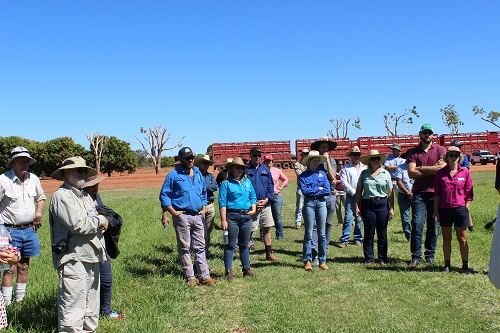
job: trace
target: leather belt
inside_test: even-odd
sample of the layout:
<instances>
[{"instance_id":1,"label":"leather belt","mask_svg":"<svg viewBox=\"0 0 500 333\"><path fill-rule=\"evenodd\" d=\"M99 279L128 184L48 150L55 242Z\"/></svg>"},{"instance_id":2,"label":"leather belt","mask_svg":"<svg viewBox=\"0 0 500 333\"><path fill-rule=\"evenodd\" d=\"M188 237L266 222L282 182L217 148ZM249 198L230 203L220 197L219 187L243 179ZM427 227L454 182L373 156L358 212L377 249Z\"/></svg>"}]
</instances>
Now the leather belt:
<instances>
[{"instance_id":1,"label":"leather belt","mask_svg":"<svg viewBox=\"0 0 500 333\"><path fill-rule=\"evenodd\" d=\"M28 223L30 224L18 225L9 224L5 224L4 223L5 227L9 227L11 228L20 230L28 228L32 226L32 223Z\"/></svg>"},{"instance_id":2,"label":"leather belt","mask_svg":"<svg viewBox=\"0 0 500 333\"><path fill-rule=\"evenodd\" d=\"M382 200L387 199L387 197L371 197L373 198L365 199L366 200L376 202L378 202Z\"/></svg>"},{"instance_id":3,"label":"leather belt","mask_svg":"<svg viewBox=\"0 0 500 333\"><path fill-rule=\"evenodd\" d=\"M313 200L319 200L324 199L324 196L306 196L306 198Z\"/></svg>"},{"instance_id":4,"label":"leather belt","mask_svg":"<svg viewBox=\"0 0 500 333\"><path fill-rule=\"evenodd\" d=\"M198 212L188 211L184 211L184 212L183 214L196 216L197 214L198 216Z\"/></svg>"},{"instance_id":5,"label":"leather belt","mask_svg":"<svg viewBox=\"0 0 500 333\"><path fill-rule=\"evenodd\" d=\"M248 210L244 210L230 209L226 209L226 211L232 213L236 213L244 215L248 213L250 211Z\"/></svg>"}]
</instances>

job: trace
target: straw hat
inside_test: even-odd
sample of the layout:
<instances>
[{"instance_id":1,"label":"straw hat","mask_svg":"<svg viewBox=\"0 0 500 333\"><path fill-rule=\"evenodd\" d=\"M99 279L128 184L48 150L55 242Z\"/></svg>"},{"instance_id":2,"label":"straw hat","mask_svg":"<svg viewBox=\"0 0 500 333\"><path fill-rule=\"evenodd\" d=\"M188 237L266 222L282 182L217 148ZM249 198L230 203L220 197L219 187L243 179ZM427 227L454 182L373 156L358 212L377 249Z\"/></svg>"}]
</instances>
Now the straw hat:
<instances>
[{"instance_id":1,"label":"straw hat","mask_svg":"<svg viewBox=\"0 0 500 333\"><path fill-rule=\"evenodd\" d=\"M237 165L240 166L247 168L250 166L246 164L245 164L240 156L236 157L234 157L230 162L226 162L224 165L225 169L229 170L233 168L233 167Z\"/></svg>"},{"instance_id":2,"label":"straw hat","mask_svg":"<svg viewBox=\"0 0 500 333\"><path fill-rule=\"evenodd\" d=\"M87 176L93 176L97 175L97 171L94 169L86 165L86 162L82 157L78 156L74 156L76 157L71 157L66 159L62 162L62 166L51 174L51 178L58 180L64 180L64 174L63 170L67 169L86 168L87 170Z\"/></svg>"},{"instance_id":3,"label":"straw hat","mask_svg":"<svg viewBox=\"0 0 500 333\"><path fill-rule=\"evenodd\" d=\"M87 181L85 183L82 187L83 188L90 187L100 183L101 181L105 179L105 177L95 175L97 176L94 176L88 177Z\"/></svg>"},{"instance_id":4,"label":"straw hat","mask_svg":"<svg viewBox=\"0 0 500 333\"><path fill-rule=\"evenodd\" d=\"M200 156L196 156L196 158L194 160L194 165L198 167L203 161L209 162L209 165L213 165L214 163L214 161L211 161L209 155L198 155Z\"/></svg>"},{"instance_id":5,"label":"straw hat","mask_svg":"<svg viewBox=\"0 0 500 333\"><path fill-rule=\"evenodd\" d=\"M320 158L320 163L322 163L326 161L326 157L322 155L321 156L317 150L311 150L308 155L304 157L301 161L302 165L307 166L308 166L310 158Z\"/></svg>"},{"instance_id":6,"label":"straw hat","mask_svg":"<svg viewBox=\"0 0 500 333\"><path fill-rule=\"evenodd\" d=\"M328 151L330 151L336 148L337 147L337 143L328 139L328 137L324 136L319 139L321 140L315 141L315 142L311 144L311 151L314 150L318 151L319 150L319 146L323 143L328 143Z\"/></svg>"},{"instance_id":7,"label":"straw hat","mask_svg":"<svg viewBox=\"0 0 500 333\"><path fill-rule=\"evenodd\" d=\"M361 163L368 165L369 162L371 158L376 157L380 157L380 164L383 164L385 161L387 157L387 155L385 154L380 154L377 149L373 149L368 152L367 156L366 156L361 159Z\"/></svg>"},{"instance_id":8,"label":"straw hat","mask_svg":"<svg viewBox=\"0 0 500 333\"><path fill-rule=\"evenodd\" d=\"M361 154L362 157L363 153L360 150L358 146L353 146L350 151L345 154L347 155L345 156L350 157L352 153L357 153Z\"/></svg>"},{"instance_id":9,"label":"straw hat","mask_svg":"<svg viewBox=\"0 0 500 333\"><path fill-rule=\"evenodd\" d=\"M10 169L12 165L11 164L14 159L20 157L26 157L30 159L30 164L28 165L31 165L37 162L34 158L31 157L27 149L21 146L17 146L19 147L15 147L11 152L11 155L10 160L6 167Z\"/></svg>"}]
</instances>

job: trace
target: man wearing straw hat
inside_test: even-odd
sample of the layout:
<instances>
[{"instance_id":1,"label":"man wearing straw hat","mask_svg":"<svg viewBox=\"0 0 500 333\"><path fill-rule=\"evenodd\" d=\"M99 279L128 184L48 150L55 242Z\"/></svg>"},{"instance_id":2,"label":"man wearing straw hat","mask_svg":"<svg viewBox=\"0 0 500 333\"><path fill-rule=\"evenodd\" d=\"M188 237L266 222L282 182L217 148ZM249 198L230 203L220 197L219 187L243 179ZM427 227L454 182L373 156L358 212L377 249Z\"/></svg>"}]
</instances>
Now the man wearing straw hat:
<instances>
[{"instance_id":1,"label":"man wearing straw hat","mask_svg":"<svg viewBox=\"0 0 500 333\"><path fill-rule=\"evenodd\" d=\"M342 168L340 176L343 187L346 194L345 211L345 215L342 233L340 241L339 247L344 248L349 245L348 244L351 232L351 228L354 222L355 203L354 199L356 192L357 183L361 173L367 167L359 160L362 154L358 146L354 146L345 156L350 157L350 161ZM362 226L356 222L354 230L354 244L361 247L363 239L362 230Z\"/></svg>"},{"instance_id":2,"label":"man wearing straw hat","mask_svg":"<svg viewBox=\"0 0 500 333\"><path fill-rule=\"evenodd\" d=\"M37 162L30 155L26 148L19 146L12 150L10 160L6 167L11 169L0 176L0 217L9 232L12 239L12 245L18 248L21 255L21 260L4 273L2 281L2 292L6 305L11 304L13 279L17 267L17 278L15 296L15 302L21 302L25 297L29 266L31 257L40 256L40 244L37 233L38 228L42 226L42 218L46 197L37 176L29 172L29 166Z\"/></svg>"},{"instance_id":3,"label":"man wearing straw hat","mask_svg":"<svg viewBox=\"0 0 500 333\"><path fill-rule=\"evenodd\" d=\"M88 177L97 175L97 171L87 166L85 160L79 156L68 158L62 162L62 166L51 174L51 178L65 181L54 193L51 199L49 210L49 221L51 230L52 254L53 264L58 273L59 279L57 302L59 332L92 332L97 329L99 318L99 306L100 292L99 279L100 271L99 264L107 260L107 256L103 232L107 230L108 221L104 216L97 213L96 206L92 197L82 189Z\"/></svg>"},{"instance_id":4,"label":"man wearing straw hat","mask_svg":"<svg viewBox=\"0 0 500 333\"><path fill-rule=\"evenodd\" d=\"M210 155L200 155L195 158L194 163L195 166L198 167L204 177L207 193L207 204L205 208L205 222L206 230L205 235L206 247L206 254L208 257L208 253L210 244L210 233L212 232L214 225L215 214L215 210L214 206L215 196L214 192L218 191L218 184L215 177L208 170L209 166L213 166L214 162L210 160Z\"/></svg>"}]
</instances>

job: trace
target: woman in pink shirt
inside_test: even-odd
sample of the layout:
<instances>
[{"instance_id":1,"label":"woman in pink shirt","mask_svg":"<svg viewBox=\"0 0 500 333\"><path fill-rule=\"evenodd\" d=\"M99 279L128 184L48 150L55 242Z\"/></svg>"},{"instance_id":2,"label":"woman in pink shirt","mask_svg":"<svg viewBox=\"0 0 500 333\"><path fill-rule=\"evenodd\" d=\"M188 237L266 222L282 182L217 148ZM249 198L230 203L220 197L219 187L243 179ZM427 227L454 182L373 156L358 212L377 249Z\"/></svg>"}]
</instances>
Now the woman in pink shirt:
<instances>
[{"instance_id":1,"label":"woman in pink shirt","mask_svg":"<svg viewBox=\"0 0 500 333\"><path fill-rule=\"evenodd\" d=\"M442 229L443 241L443 249L445 264L442 274L448 274L451 269L451 252L452 226L454 226L461 253L462 261L462 273L469 274L468 260L467 228L469 224L469 211L471 202L473 199L473 184L471 175L468 169L459 165L462 156L458 147L450 146L443 158L447 165L436 172L434 188L435 192L434 201L434 218L440 225Z\"/></svg>"}]
</instances>

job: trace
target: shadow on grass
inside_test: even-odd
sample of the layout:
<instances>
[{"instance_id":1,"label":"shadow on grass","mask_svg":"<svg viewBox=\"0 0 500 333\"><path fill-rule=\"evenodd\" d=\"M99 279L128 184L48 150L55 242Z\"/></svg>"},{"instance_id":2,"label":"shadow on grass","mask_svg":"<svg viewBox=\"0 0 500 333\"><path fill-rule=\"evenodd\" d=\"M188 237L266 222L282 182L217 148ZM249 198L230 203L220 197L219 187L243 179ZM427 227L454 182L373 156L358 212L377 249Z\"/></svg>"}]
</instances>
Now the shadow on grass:
<instances>
[{"instance_id":1,"label":"shadow on grass","mask_svg":"<svg viewBox=\"0 0 500 333\"><path fill-rule=\"evenodd\" d=\"M7 307L7 314L9 326L17 331L28 332L36 331L45 332L57 332L57 301L56 294L52 294L50 295L41 295L42 299L35 299L27 298L23 303L13 303Z\"/></svg>"},{"instance_id":2,"label":"shadow on grass","mask_svg":"<svg viewBox=\"0 0 500 333\"><path fill-rule=\"evenodd\" d=\"M132 255L122 258L126 270L130 273L136 276L143 277L154 275L164 276L167 275L175 275L183 277L182 269L178 261L177 253L173 251L170 247L163 245L156 247L155 251L151 251L151 255Z\"/></svg>"}]
</instances>

